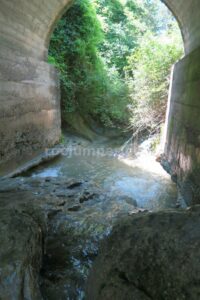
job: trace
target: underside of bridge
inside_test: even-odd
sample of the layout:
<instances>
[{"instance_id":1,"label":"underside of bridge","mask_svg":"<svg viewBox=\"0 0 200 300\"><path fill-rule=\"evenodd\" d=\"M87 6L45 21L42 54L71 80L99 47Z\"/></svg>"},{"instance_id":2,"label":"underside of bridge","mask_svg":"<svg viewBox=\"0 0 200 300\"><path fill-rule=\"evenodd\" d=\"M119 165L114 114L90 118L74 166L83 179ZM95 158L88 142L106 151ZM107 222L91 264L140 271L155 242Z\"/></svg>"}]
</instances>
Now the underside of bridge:
<instances>
[{"instance_id":1,"label":"underside of bridge","mask_svg":"<svg viewBox=\"0 0 200 300\"><path fill-rule=\"evenodd\" d=\"M49 40L55 24L72 2L68 0L0 0L0 131L0 164L12 159L34 154L55 143L59 140L61 131L59 82L56 70L47 63L47 57ZM200 108L200 10L200 0L163 0L179 22L183 37L185 50L185 57L175 65L172 82L165 150L165 158L163 162L173 175L174 178L178 178L180 182L184 182L186 177L194 181L198 176L198 166L200 162L200 122L199 118Z\"/></svg>"}]
</instances>

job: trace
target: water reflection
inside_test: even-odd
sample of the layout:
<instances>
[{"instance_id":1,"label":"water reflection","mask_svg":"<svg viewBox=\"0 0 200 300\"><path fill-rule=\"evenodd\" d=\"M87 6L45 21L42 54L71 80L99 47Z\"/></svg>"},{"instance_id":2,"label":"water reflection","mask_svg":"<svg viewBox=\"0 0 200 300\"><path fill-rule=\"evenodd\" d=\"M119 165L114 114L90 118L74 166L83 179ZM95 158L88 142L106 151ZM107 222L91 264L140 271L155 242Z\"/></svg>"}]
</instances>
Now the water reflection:
<instances>
[{"instance_id":1,"label":"water reflection","mask_svg":"<svg viewBox=\"0 0 200 300\"><path fill-rule=\"evenodd\" d=\"M111 141L104 138L92 143L86 141L81 138L67 135L65 138L65 149L73 149L70 155L65 155L50 163L38 167L29 174L34 177L54 177L65 176L80 179L95 181L96 184L103 187L113 195L123 195L136 201L138 206L144 208L154 210L165 208L170 208L175 206L177 195L176 186L171 180L169 175L163 170L159 163L155 161L155 157L151 154L150 149L151 140L147 140L141 144L135 156L129 156L129 151L121 153L122 145L122 141Z\"/></svg>"}]
</instances>

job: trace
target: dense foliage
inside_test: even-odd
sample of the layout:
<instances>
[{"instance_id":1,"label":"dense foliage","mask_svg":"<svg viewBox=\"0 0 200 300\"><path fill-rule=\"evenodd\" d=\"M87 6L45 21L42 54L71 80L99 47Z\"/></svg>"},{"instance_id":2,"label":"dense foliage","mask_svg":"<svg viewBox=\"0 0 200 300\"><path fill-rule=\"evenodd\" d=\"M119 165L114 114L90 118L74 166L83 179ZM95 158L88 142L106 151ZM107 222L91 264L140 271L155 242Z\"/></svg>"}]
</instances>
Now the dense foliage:
<instances>
[{"instance_id":1,"label":"dense foliage","mask_svg":"<svg viewBox=\"0 0 200 300\"><path fill-rule=\"evenodd\" d=\"M79 105L83 105L82 101L85 102L87 96L93 96L93 89L95 85L95 90L99 90L98 82L99 76L104 78L104 74L101 74L102 64L99 58L97 49L98 45L102 40L102 33L100 25L95 15L95 11L88 1L83 1L79 0L69 9L59 22L55 30L51 39L49 53L49 62L56 64L60 71L61 75L62 97L64 102L62 102L64 110L71 112L77 109Z\"/></svg>"},{"instance_id":2,"label":"dense foliage","mask_svg":"<svg viewBox=\"0 0 200 300\"><path fill-rule=\"evenodd\" d=\"M155 0L75 0L73 6L69 9L58 23L51 40L49 52L49 62L55 64L60 71L62 94L62 109L63 119L67 119L68 114L74 112L84 115L87 119L92 118L104 125L110 127L124 127L130 125L137 132L143 130L154 130L163 121L165 112L168 84L171 65L181 56L182 50L181 38L174 20L165 7Z\"/></svg>"},{"instance_id":3,"label":"dense foliage","mask_svg":"<svg viewBox=\"0 0 200 300\"><path fill-rule=\"evenodd\" d=\"M109 75L106 66L100 56L98 48L103 41L104 34L94 8L89 0L76 0L74 5L69 9L59 22L53 34L50 45L49 54L49 62L55 64L60 71L62 94L62 109L63 119L67 119L67 114L76 111L85 116L91 116L107 126L112 126L118 123L119 125L126 122L125 116L126 106L128 102L128 88L116 74Z\"/></svg>"},{"instance_id":4,"label":"dense foliage","mask_svg":"<svg viewBox=\"0 0 200 300\"><path fill-rule=\"evenodd\" d=\"M157 36L147 33L143 38L138 48L129 58L129 63L126 71L131 72L131 76L127 74L127 80L129 84L130 91L132 102L130 106L131 114L130 122L134 133L140 132L144 130L148 130L153 133L159 131L160 127L164 121L166 112L171 69L173 64L181 57L182 53L181 38L178 31L174 27L172 31L172 28L166 37L166 34Z\"/></svg>"}]
</instances>

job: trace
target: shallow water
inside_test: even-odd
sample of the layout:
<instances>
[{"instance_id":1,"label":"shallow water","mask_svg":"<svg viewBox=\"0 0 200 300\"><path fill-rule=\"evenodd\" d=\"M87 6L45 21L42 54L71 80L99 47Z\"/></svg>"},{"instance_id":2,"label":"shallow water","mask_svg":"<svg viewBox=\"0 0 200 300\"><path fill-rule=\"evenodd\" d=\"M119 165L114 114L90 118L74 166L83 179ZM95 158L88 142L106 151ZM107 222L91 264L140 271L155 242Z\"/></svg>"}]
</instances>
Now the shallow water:
<instances>
[{"instance_id":1,"label":"shallow water","mask_svg":"<svg viewBox=\"0 0 200 300\"><path fill-rule=\"evenodd\" d=\"M99 186L104 188L112 195L121 195L137 201L137 207L153 210L157 210L175 207L177 196L177 192L175 184L171 181L170 177L162 168L159 163L155 161L155 157L151 153L149 149L150 145L150 140L143 142L138 148L134 157L127 152L134 146L125 147L124 139L109 140L105 138L101 138L92 143L78 137L67 134L63 146L63 156L49 163L41 165L30 172L27 175L34 177L58 177L65 176L74 178L80 180L94 181Z\"/></svg>"},{"instance_id":2,"label":"shallow water","mask_svg":"<svg viewBox=\"0 0 200 300\"><path fill-rule=\"evenodd\" d=\"M33 176L33 181L39 177L44 179L38 180L43 182L44 188L43 193L51 192L53 199L60 199L65 203L61 212L55 215L51 222L50 227L53 231L53 245L56 244L55 258L57 249L63 249L64 259L69 264L63 265L62 273L59 265L50 266L48 260L44 266L44 273L42 289L46 299L50 300L59 299L82 300L86 298L84 290L88 275L98 251L101 240L106 239L121 219L133 214L141 213L141 208L154 211L176 207L177 193L175 184L171 181L170 177L155 160L150 151L151 140L144 141L138 148L131 145L126 146L125 139L119 138L110 140L102 137L92 143L78 137L67 134L62 148L63 156L29 171L25 176ZM73 178L77 181L85 182L79 191L75 189L73 197L68 196L72 191L66 190L66 177ZM47 256L52 257L51 242L50 247L46 249ZM46 191L45 185L49 185Z\"/></svg>"}]
</instances>

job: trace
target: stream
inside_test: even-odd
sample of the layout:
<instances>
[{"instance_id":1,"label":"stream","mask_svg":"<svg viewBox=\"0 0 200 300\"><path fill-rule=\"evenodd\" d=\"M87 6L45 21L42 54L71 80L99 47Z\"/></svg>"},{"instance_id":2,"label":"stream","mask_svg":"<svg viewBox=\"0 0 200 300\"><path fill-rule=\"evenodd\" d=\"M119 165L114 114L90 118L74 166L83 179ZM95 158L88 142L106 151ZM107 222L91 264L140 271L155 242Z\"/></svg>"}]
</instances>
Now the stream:
<instances>
[{"instance_id":1,"label":"stream","mask_svg":"<svg viewBox=\"0 0 200 300\"><path fill-rule=\"evenodd\" d=\"M41 165L27 173L26 176L39 177L52 177L57 178L65 176L69 178L75 178L78 180L85 180L94 182L112 195L125 196L136 202L138 207L154 211L164 209L175 207L177 196L177 192L176 185L172 182L170 177L163 169L157 161L156 163L155 156L150 152L151 139L144 141L137 148L130 144L126 147L124 138L110 139L101 137L92 143L80 137L74 136L68 133L64 137L63 149L62 156L50 162Z\"/></svg>"},{"instance_id":2,"label":"stream","mask_svg":"<svg viewBox=\"0 0 200 300\"><path fill-rule=\"evenodd\" d=\"M98 253L100 242L107 237L122 218L139 213L144 213L148 210L157 211L176 207L177 197L176 185L171 181L170 177L162 168L150 151L152 140L143 141L139 146L129 143L123 138L109 139L101 136L95 142L90 142L80 137L69 134L64 135L64 140L61 146L63 155L49 162L36 167L25 174L26 178L22 179L23 184L30 181L28 189L36 188L36 194L43 199L43 194L53 206L51 210L47 236L45 240L46 249L42 273L42 283L41 287L44 299L52 300L57 299L80 300L85 299L85 285L94 260ZM71 180L76 180L73 184L66 183Z\"/></svg>"}]
</instances>

